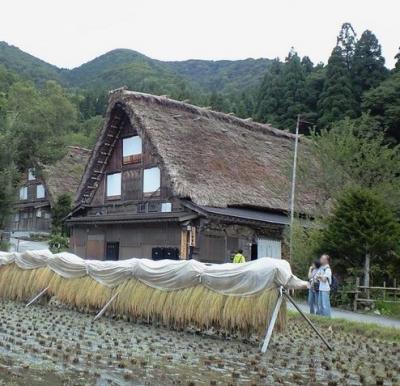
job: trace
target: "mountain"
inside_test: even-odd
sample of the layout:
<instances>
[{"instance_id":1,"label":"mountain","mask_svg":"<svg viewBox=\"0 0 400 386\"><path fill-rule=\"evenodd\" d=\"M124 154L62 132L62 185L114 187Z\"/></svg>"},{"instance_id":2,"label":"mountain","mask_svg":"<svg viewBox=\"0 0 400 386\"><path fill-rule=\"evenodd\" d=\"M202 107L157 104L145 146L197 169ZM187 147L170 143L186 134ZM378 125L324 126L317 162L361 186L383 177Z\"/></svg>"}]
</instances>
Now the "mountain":
<instances>
[{"instance_id":1,"label":"mountain","mask_svg":"<svg viewBox=\"0 0 400 386\"><path fill-rule=\"evenodd\" d=\"M210 93L216 91L223 93L237 92L258 86L258 85L270 63L269 59L249 59L233 61L224 60L218 61L205 60L163 61L153 59L133 50L125 49L115 49L71 70L58 68L4 42L0 42L0 64L24 77L39 83L51 79L55 80L66 86L91 89L91 88L107 90L125 85L129 88L141 91L159 93L168 93L176 97L199 93Z\"/></svg>"},{"instance_id":2,"label":"mountain","mask_svg":"<svg viewBox=\"0 0 400 386\"><path fill-rule=\"evenodd\" d=\"M148 57L135 51L126 49L116 49L98 57L78 67L68 71L63 70L63 76L65 81L72 86L89 89L114 89L125 85L130 89L152 93L165 93L177 96L181 90L191 89L192 87L188 81L172 70L163 62Z\"/></svg>"},{"instance_id":3,"label":"mountain","mask_svg":"<svg viewBox=\"0 0 400 386\"><path fill-rule=\"evenodd\" d=\"M208 60L193 60L166 62L172 71L176 72L199 87L204 91L213 91L230 92L253 87L258 86L264 76L267 69L271 61L268 59L254 59L250 58L248 59L231 61L227 60L214 61Z\"/></svg>"},{"instance_id":4,"label":"mountain","mask_svg":"<svg viewBox=\"0 0 400 386\"><path fill-rule=\"evenodd\" d=\"M0 41L0 64L21 76L30 79L36 83L40 83L47 80L56 80L62 84L61 70L57 67L33 56L21 50L17 47L9 45L5 42Z\"/></svg>"}]
</instances>

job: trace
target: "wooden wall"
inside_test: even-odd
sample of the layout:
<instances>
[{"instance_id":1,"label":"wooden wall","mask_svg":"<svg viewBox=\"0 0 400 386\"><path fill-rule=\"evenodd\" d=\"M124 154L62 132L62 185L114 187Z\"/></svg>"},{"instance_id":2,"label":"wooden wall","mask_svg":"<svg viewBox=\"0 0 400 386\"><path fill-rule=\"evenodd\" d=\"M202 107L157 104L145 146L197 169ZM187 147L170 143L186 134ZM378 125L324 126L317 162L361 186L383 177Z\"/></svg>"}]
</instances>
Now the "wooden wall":
<instances>
[{"instance_id":1,"label":"wooden wall","mask_svg":"<svg viewBox=\"0 0 400 386\"><path fill-rule=\"evenodd\" d=\"M92 200L91 205L96 206L103 205L111 202L118 204L128 201L141 201L148 198L143 196L143 169L159 166L161 173L161 184L160 195L153 198L156 200L167 200L171 195L170 183L168 179L160 159L154 148L145 134L141 134L142 144L142 154L141 161L138 163L124 165L122 162L123 150L123 138L139 134L128 122L121 130L120 138L115 146L102 178ZM106 175L115 172L122 172L122 182L121 197L118 199L105 197L106 187Z\"/></svg>"},{"instance_id":2,"label":"wooden wall","mask_svg":"<svg viewBox=\"0 0 400 386\"><path fill-rule=\"evenodd\" d=\"M72 252L84 258L105 259L105 248L107 242L119 242L119 255L120 259L135 258L151 258L152 248L161 247L180 248L180 227L177 223L163 222L165 223L143 224L121 224L90 226L75 226L72 228L70 248Z\"/></svg>"}]
</instances>

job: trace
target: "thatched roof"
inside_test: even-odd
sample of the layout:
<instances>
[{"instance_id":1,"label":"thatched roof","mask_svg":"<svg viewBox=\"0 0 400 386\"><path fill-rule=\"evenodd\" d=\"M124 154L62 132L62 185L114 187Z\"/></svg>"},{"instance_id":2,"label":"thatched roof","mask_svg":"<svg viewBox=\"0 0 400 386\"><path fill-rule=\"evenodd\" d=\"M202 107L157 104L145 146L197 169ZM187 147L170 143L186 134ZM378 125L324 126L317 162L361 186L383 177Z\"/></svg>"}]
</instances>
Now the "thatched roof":
<instances>
[{"instance_id":1,"label":"thatched roof","mask_svg":"<svg viewBox=\"0 0 400 386\"><path fill-rule=\"evenodd\" d=\"M76 198L76 193L90 155L90 150L81 147L73 146L67 146L67 153L59 160L53 164L49 165L41 165L41 173L46 185L51 203L54 202L61 193L70 193L75 200Z\"/></svg>"},{"instance_id":2,"label":"thatched roof","mask_svg":"<svg viewBox=\"0 0 400 386\"><path fill-rule=\"evenodd\" d=\"M170 178L174 194L179 197L188 198L198 205L218 207L239 206L281 210L285 211L289 209L290 184L294 145L294 135L274 128L267 124L261 124L162 97L119 89L111 93L105 124L100 135L82 182L79 193L81 200L86 183L89 184L91 174L95 165L94 155L105 138L116 114L126 115L137 130L149 138L159 155ZM315 207L314 195L310 193L298 193L296 207L299 212L308 212ZM301 140L300 152L304 151L306 140Z\"/></svg>"}]
</instances>

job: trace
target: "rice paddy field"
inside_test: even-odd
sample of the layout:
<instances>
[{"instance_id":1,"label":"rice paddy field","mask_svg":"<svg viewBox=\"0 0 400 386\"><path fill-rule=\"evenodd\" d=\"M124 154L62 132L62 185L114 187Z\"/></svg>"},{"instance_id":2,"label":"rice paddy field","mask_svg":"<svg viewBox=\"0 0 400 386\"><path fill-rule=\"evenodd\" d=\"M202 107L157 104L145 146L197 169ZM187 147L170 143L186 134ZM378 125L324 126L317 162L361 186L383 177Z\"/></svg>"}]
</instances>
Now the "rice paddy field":
<instances>
[{"instance_id":1,"label":"rice paddy field","mask_svg":"<svg viewBox=\"0 0 400 386\"><path fill-rule=\"evenodd\" d=\"M315 320L336 350L329 353L299 316L290 315L286 332L274 334L268 354L263 356L259 353L258 342L231 337L221 337L211 331L204 333L197 331L172 331L162 327L119 320L105 317L93 323L93 315L65 309L53 304L37 305L25 308L24 304L10 301L0 302L0 385L210 385L400 385L400 331L372 327L341 321Z\"/></svg>"}]
</instances>

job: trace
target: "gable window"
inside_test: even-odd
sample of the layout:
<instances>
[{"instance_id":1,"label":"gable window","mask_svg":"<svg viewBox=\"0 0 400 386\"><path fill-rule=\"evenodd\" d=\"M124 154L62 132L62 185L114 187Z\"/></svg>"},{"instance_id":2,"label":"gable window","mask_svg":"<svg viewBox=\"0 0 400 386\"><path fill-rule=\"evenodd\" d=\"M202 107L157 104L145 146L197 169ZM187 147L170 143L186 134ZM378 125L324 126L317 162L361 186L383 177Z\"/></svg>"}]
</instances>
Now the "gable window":
<instances>
[{"instance_id":1,"label":"gable window","mask_svg":"<svg viewBox=\"0 0 400 386\"><path fill-rule=\"evenodd\" d=\"M29 168L28 171L28 180L31 181L36 179L35 174L35 168Z\"/></svg>"},{"instance_id":2,"label":"gable window","mask_svg":"<svg viewBox=\"0 0 400 386\"><path fill-rule=\"evenodd\" d=\"M107 179L106 194L107 198L120 197L121 195L121 173L112 173L114 174L109 174L107 175Z\"/></svg>"},{"instance_id":3,"label":"gable window","mask_svg":"<svg viewBox=\"0 0 400 386\"><path fill-rule=\"evenodd\" d=\"M141 161L142 147L142 141L140 137L138 136L131 136L133 137L124 138L123 141L123 164L126 164L137 163Z\"/></svg>"},{"instance_id":4,"label":"gable window","mask_svg":"<svg viewBox=\"0 0 400 386\"><path fill-rule=\"evenodd\" d=\"M28 188L26 187L21 187L19 191L19 196L20 200L26 200L28 195Z\"/></svg>"},{"instance_id":5,"label":"gable window","mask_svg":"<svg viewBox=\"0 0 400 386\"><path fill-rule=\"evenodd\" d=\"M172 203L168 202L166 202L161 204L161 212L171 212L172 210Z\"/></svg>"},{"instance_id":6,"label":"gable window","mask_svg":"<svg viewBox=\"0 0 400 386\"><path fill-rule=\"evenodd\" d=\"M40 199L41 198L45 198L45 189L43 185L41 184L36 186L36 198Z\"/></svg>"},{"instance_id":7,"label":"gable window","mask_svg":"<svg viewBox=\"0 0 400 386\"><path fill-rule=\"evenodd\" d=\"M146 169L144 170L143 181L143 193L148 194L156 192L160 190L160 170L157 166L153 168Z\"/></svg>"}]
</instances>

